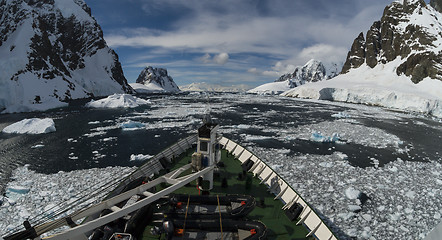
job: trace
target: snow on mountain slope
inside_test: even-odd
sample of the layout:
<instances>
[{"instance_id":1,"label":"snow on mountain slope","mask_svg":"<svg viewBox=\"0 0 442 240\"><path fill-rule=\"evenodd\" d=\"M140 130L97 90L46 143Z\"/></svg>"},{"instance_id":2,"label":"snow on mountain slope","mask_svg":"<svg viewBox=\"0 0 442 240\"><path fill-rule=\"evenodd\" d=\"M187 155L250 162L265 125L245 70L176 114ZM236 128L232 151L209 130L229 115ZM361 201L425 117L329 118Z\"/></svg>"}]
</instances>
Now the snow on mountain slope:
<instances>
[{"instance_id":1,"label":"snow on mountain slope","mask_svg":"<svg viewBox=\"0 0 442 240\"><path fill-rule=\"evenodd\" d=\"M293 73L285 74L278 79L274 82L265 84L257 87L246 92L249 93L266 94L279 94L283 92L287 91L298 86L300 86L308 82L316 82L324 80L328 78L327 76L326 69L323 64L319 61L312 59L303 66L297 67Z\"/></svg>"},{"instance_id":2,"label":"snow on mountain slope","mask_svg":"<svg viewBox=\"0 0 442 240\"><path fill-rule=\"evenodd\" d=\"M432 7L438 5L432 0L429 6L423 0L401 0L394 2L385 8L384 13L381 20L374 23L364 38L364 34L360 33L354 41L342 70L341 75L329 81L307 84L298 88L290 90L282 94L284 96L330 100L383 106L407 111L420 112L442 118L442 14Z\"/></svg>"},{"instance_id":3,"label":"snow on mountain slope","mask_svg":"<svg viewBox=\"0 0 442 240\"><path fill-rule=\"evenodd\" d=\"M179 92L180 90L176 84L171 76L169 76L167 70L162 68L154 68L150 66L142 70L142 71L137 79L135 84L129 84L134 88L136 92L141 93L164 92Z\"/></svg>"},{"instance_id":4,"label":"snow on mountain slope","mask_svg":"<svg viewBox=\"0 0 442 240\"><path fill-rule=\"evenodd\" d=\"M90 9L83 0L46 0L42 1L24 0L5 0L0 2L0 73L0 109L3 113L42 110L66 105L66 101L94 96L104 96L116 93L133 92L124 76L117 56L114 51L107 46L100 27L92 16Z\"/></svg>"}]
</instances>

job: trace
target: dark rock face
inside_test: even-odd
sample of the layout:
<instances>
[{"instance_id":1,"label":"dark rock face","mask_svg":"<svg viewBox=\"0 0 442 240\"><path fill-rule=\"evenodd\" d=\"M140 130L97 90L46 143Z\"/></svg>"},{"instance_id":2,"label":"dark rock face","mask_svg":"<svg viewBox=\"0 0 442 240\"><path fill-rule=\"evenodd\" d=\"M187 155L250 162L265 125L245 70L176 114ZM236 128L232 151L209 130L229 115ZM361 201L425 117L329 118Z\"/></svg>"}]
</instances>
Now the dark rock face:
<instances>
[{"instance_id":1,"label":"dark rock face","mask_svg":"<svg viewBox=\"0 0 442 240\"><path fill-rule=\"evenodd\" d=\"M361 66L364 63L365 59L365 40L362 31L354 41L352 45L351 49L347 56L347 59L343 66L342 73L346 73L349 69L353 68L357 68Z\"/></svg>"},{"instance_id":2,"label":"dark rock face","mask_svg":"<svg viewBox=\"0 0 442 240\"><path fill-rule=\"evenodd\" d=\"M355 39L341 73L346 73L352 68L357 68L366 63L369 67L373 68L379 64L385 64L399 58L402 60L397 69L396 74L410 76L413 82L417 83L427 77L442 80L441 68L439 67L442 57L442 53L435 50L434 42L442 38L442 34L435 29L442 29L442 19L438 19L439 13L435 11L422 0L404 0L404 3L394 2L385 8L383 15L380 21L375 21L368 31L365 40L362 33ZM434 22L427 26L416 20L421 17L431 18ZM434 0L429 4L439 11L442 0Z\"/></svg>"},{"instance_id":3,"label":"dark rock face","mask_svg":"<svg viewBox=\"0 0 442 240\"><path fill-rule=\"evenodd\" d=\"M54 95L50 95L61 101L82 97L111 94L113 91L131 93L132 89L124 76L117 54L108 47L103 37L103 32L91 14L91 10L83 0L72 0L69 6L63 6L72 10L70 14L63 10L57 8L58 4L53 0L0 0L0 46L12 43L8 40L18 34L17 30L25 32L29 39L21 39L9 47L11 56L15 56L14 50L27 51L27 64L8 77L10 81L25 81L23 75L33 75L38 84L48 81L61 81L69 88L61 93L59 89L53 89ZM97 66L96 72L104 73L98 85L98 79L88 79L88 72L94 72L93 67L87 66L88 60ZM29 41L29 45L20 43ZM70 94L77 91L74 97ZM89 81L95 81L92 85ZM42 93L42 101L45 99Z\"/></svg>"},{"instance_id":4,"label":"dark rock face","mask_svg":"<svg viewBox=\"0 0 442 240\"><path fill-rule=\"evenodd\" d=\"M167 70L163 68L154 68L150 66L149 66L142 70L142 71L136 81L136 83L139 83L145 85L150 84L148 83L153 83L162 88L166 91L174 92L176 91L180 91L178 87L171 76L169 76Z\"/></svg>"}]
</instances>

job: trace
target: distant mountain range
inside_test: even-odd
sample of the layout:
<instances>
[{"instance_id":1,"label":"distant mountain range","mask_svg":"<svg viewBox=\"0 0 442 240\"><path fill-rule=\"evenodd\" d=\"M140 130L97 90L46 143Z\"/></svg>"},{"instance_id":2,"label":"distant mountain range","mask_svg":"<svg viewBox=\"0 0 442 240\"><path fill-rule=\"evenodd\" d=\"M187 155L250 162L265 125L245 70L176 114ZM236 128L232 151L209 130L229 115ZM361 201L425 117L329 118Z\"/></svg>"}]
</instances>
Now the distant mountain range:
<instances>
[{"instance_id":1,"label":"distant mountain range","mask_svg":"<svg viewBox=\"0 0 442 240\"><path fill-rule=\"evenodd\" d=\"M332 67L336 67L328 75L325 67L322 62L318 61L314 59L312 59L303 66L296 67L293 73L284 74L278 79L274 82L265 84L257 87L248 91L249 93L268 94L279 94L281 93L310 82L317 82L329 79L335 77L337 74L337 64L333 64Z\"/></svg>"},{"instance_id":2,"label":"distant mountain range","mask_svg":"<svg viewBox=\"0 0 442 240\"><path fill-rule=\"evenodd\" d=\"M193 83L188 85L180 86L181 91L186 91L207 92L244 92L248 89L251 88L246 85L240 85L224 86L217 84L211 84L203 82L199 82L197 83Z\"/></svg>"},{"instance_id":3,"label":"distant mountain range","mask_svg":"<svg viewBox=\"0 0 442 240\"><path fill-rule=\"evenodd\" d=\"M179 92L180 90L176 84L171 76L169 76L167 70L163 68L156 68L149 66L144 68L134 84L130 84L135 90L138 93L145 93L166 92Z\"/></svg>"},{"instance_id":4,"label":"distant mountain range","mask_svg":"<svg viewBox=\"0 0 442 240\"><path fill-rule=\"evenodd\" d=\"M2 0L0 6L0 111L9 112L43 110L54 107L66 105L67 101L74 99L102 96L106 96L115 93L133 93L132 89L124 76L117 54L108 47L103 37L103 32L91 14L91 10L83 0Z\"/></svg>"}]
</instances>

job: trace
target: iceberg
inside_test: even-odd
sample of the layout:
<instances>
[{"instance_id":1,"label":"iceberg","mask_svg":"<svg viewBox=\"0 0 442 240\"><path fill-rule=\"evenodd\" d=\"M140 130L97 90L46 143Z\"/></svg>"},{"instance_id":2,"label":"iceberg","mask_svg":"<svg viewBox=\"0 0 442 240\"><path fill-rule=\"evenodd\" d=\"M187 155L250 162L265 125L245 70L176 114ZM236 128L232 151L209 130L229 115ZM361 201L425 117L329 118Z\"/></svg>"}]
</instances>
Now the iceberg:
<instances>
[{"instance_id":1,"label":"iceberg","mask_svg":"<svg viewBox=\"0 0 442 240\"><path fill-rule=\"evenodd\" d=\"M145 128L145 126L142 122L132 121L130 120L120 124L120 126L123 130L128 131L143 129Z\"/></svg>"},{"instance_id":2,"label":"iceberg","mask_svg":"<svg viewBox=\"0 0 442 240\"><path fill-rule=\"evenodd\" d=\"M16 134L40 134L54 132L56 131L55 124L53 120L54 119L48 118L41 119L39 118L34 118L30 119L25 119L10 125L6 127L1 131L5 133Z\"/></svg>"},{"instance_id":3,"label":"iceberg","mask_svg":"<svg viewBox=\"0 0 442 240\"><path fill-rule=\"evenodd\" d=\"M324 136L319 132L313 132L310 138L312 141L319 142L328 143L332 143L336 142L340 140L339 134L335 133L333 133L331 137L325 136Z\"/></svg>"},{"instance_id":4,"label":"iceberg","mask_svg":"<svg viewBox=\"0 0 442 240\"><path fill-rule=\"evenodd\" d=\"M150 104L150 101L139 98L136 97L129 94L114 94L105 98L100 100L88 102L85 107L96 108L135 108L139 106L144 105Z\"/></svg>"}]
</instances>

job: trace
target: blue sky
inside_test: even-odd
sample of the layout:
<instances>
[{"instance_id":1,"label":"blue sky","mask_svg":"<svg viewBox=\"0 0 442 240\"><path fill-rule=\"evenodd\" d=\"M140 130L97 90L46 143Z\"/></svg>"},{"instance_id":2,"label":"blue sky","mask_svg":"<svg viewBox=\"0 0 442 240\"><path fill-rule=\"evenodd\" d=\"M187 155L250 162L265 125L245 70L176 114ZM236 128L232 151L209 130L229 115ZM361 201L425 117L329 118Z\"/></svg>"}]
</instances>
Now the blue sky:
<instances>
[{"instance_id":1,"label":"blue sky","mask_svg":"<svg viewBox=\"0 0 442 240\"><path fill-rule=\"evenodd\" d=\"M322 61L326 64L335 62L342 64L354 39L361 31L365 33L374 21L379 20L384 9L392 0L255 0L85 0L92 10L93 15L102 27L106 41L119 55L128 82L135 82L138 75L145 66L150 66L167 68L170 74L178 85L185 85L194 82L203 82L230 86L244 84L252 87L275 80L284 73L292 72L295 66L302 65L312 58Z\"/></svg>"}]
</instances>

